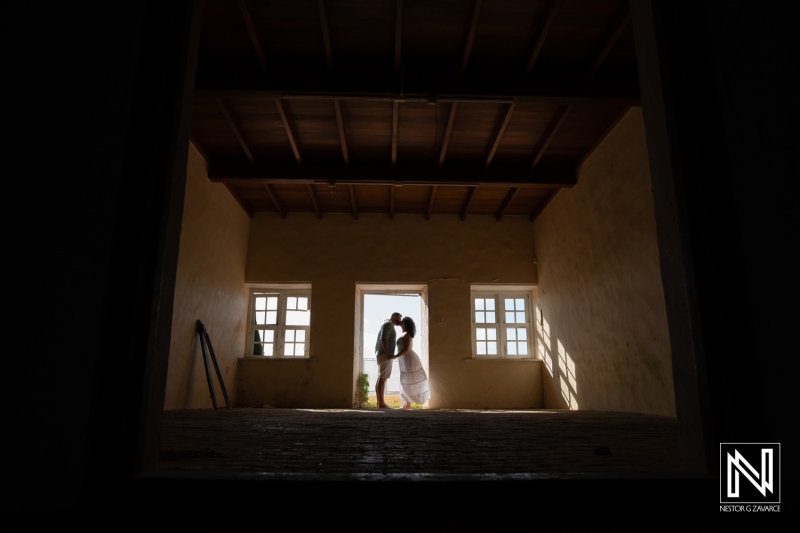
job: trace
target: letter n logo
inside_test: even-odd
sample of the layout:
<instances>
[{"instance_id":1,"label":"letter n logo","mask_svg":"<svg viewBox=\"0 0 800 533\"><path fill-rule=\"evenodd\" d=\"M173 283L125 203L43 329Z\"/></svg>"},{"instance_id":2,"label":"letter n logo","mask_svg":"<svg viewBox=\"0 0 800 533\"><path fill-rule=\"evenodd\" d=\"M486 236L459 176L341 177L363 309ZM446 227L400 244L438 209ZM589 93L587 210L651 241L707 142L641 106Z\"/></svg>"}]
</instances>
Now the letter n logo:
<instances>
[{"instance_id":1,"label":"letter n logo","mask_svg":"<svg viewBox=\"0 0 800 533\"><path fill-rule=\"evenodd\" d=\"M765 504L780 503L780 443L720 443L720 503L744 503Z\"/></svg>"}]
</instances>

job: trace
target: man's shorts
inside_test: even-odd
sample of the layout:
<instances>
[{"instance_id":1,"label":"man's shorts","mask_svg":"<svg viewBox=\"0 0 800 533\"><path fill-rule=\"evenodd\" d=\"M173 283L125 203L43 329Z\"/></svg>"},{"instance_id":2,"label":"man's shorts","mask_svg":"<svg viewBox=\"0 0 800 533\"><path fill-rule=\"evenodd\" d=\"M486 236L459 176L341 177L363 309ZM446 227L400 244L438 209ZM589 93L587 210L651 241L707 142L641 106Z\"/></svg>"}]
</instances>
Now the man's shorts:
<instances>
[{"instance_id":1,"label":"man's shorts","mask_svg":"<svg viewBox=\"0 0 800 533\"><path fill-rule=\"evenodd\" d=\"M393 366L393 359L388 359L388 356L384 353L380 353L377 357L378 366L380 378L389 379L391 375Z\"/></svg>"}]
</instances>

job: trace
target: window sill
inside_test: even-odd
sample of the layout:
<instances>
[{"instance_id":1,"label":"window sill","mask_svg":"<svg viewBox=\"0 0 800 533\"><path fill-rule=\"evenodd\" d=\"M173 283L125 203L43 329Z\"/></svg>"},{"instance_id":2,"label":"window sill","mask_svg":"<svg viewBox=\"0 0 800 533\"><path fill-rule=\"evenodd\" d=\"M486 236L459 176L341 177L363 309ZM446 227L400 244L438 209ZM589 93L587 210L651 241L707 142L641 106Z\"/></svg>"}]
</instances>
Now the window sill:
<instances>
[{"instance_id":1,"label":"window sill","mask_svg":"<svg viewBox=\"0 0 800 533\"><path fill-rule=\"evenodd\" d=\"M244 356L243 358L244 360L253 361L294 361L315 362L315 363L319 361L319 359L315 357L284 357L262 356Z\"/></svg>"},{"instance_id":2,"label":"window sill","mask_svg":"<svg viewBox=\"0 0 800 533\"><path fill-rule=\"evenodd\" d=\"M504 358L473 357L469 358L465 358L464 361L469 362L511 362L516 363L520 362L525 363L542 362L542 359L532 358Z\"/></svg>"}]
</instances>

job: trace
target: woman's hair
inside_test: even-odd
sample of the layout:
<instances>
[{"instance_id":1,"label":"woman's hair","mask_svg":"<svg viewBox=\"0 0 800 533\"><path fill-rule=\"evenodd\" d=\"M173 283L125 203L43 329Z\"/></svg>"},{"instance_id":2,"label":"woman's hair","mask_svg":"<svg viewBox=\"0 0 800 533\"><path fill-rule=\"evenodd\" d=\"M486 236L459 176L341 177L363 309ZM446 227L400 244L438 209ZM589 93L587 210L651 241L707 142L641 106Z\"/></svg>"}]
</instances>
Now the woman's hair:
<instances>
[{"instance_id":1,"label":"woman's hair","mask_svg":"<svg viewBox=\"0 0 800 533\"><path fill-rule=\"evenodd\" d=\"M406 316L402 320L407 332L411 338L414 338L416 333L416 327L414 321L410 317Z\"/></svg>"}]
</instances>

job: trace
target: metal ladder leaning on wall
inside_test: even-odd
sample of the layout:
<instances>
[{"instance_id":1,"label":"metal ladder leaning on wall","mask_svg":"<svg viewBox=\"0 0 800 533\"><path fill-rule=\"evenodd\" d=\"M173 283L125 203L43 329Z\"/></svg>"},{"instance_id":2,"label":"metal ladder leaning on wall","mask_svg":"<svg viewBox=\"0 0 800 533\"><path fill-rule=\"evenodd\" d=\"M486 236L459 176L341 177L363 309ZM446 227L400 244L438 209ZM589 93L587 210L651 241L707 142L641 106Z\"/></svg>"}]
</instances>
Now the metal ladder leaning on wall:
<instances>
[{"instance_id":1,"label":"metal ladder leaning on wall","mask_svg":"<svg viewBox=\"0 0 800 533\"><path fill-rule=\"evenodd\" d=\"M213 405L216 410L218 407L209 365L209 353L225 400L226 408L231 409L226 389L217 361L206 327L201 320L197 320L197 332L199 336L202 350L207 379Z\"/></svg>"}]
</instances>

